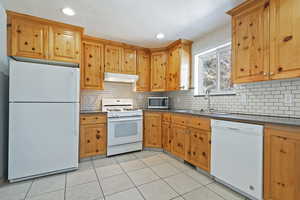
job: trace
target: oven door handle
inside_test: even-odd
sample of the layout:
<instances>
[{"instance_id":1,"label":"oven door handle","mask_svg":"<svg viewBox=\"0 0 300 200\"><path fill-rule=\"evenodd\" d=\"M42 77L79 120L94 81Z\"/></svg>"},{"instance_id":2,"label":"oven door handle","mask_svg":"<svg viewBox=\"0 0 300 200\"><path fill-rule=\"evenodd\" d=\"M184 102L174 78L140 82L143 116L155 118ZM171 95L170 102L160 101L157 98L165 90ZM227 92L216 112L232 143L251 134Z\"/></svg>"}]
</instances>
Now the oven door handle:
<instances>
[{"instance_id":1,"label":"oven door handle","mask_svg":"<svg viewBox=\"0 0 300 200\"><path fill-rule=\"evenodd\" d=\"M119 117L115 118L110 118L109 117L108 122L114 122L129 121L139 121L144 119L141 117L137 117L131 118L133 117L128 118L127 116L126 118L124 117L117 118Z\"/></svg>"}]
</instances>

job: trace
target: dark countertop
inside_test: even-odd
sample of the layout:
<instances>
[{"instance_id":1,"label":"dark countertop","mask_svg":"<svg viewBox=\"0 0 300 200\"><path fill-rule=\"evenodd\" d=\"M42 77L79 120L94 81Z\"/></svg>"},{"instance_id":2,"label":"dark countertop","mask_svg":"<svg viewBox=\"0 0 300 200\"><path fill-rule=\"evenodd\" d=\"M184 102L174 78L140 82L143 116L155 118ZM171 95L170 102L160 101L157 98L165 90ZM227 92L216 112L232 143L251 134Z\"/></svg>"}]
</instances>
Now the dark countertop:
<instances>
[{"instance_id":1,"label":"dark countertop","mask_svg":"<svg viewBox=\"0 0 300 200\"><path fill-rule=\"evenodd\" d=\"M153 109L144 109L145 111L162 112L169 112L181 114L187 114L199 116L208 117L214 119L226 120L235 121L245 122L259 124L267 124L265 123L283 125L300 126L300 118L277 117L273 116L252 115L248 114L225 113L219 112L214 112L210 113L201 111L193 110L181 110L171 109L167 110Z\"/></svg>"},{"instance_id":2,"label":"dark countertop","mask_svg":"<svg viewBox=\"0 0 300 200\"><path fill-rule=\"evenodd\" d=\"M80 114L105 114L108 112L104 112L100 110L80 110Z\"/></svg>"}]
</instances>

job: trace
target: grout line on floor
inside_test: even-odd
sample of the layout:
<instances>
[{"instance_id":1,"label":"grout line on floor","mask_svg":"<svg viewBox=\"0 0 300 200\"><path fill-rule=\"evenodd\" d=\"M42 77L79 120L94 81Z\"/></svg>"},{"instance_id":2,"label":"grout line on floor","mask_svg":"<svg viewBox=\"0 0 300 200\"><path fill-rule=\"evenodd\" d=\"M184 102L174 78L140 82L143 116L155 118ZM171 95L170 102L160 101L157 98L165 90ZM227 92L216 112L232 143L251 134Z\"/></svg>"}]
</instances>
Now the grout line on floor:
<instances>
[{"instance_id":1,"label":"grout line on floor","mask_svg":"<svg viewBox=\"0 0 300 200\"><path fill-rule=\"evenodd\" d=\"M65 176L65 182L64 195L64 200L66 200L66 196L67 184L67 177L68 173L66 173Z\"/></svg>"},{"instance_id":2,"label":"grout line on floor","mask_svg":"<svg viewBox=\"0 0 300 200\"><path fill-rule=\"evenodd\" d=\"M104 200L105 200L105 197L103 189L100 182L100 179L97 173L94 163L92 162L93 169L96 175L98 184L99 184L100 189Z\"/></svg>"},{"instance_id":3,"label":"grout line on floor","mask_svg":"<svg viewBox=\"0 0 300 200\"><path fill-rule=\"evenodd\" d=\"M33 183L35 180L36 179L32 180L30 185L28 189L24 198L22 199L26 200L26 198L27 198L30 191L32 187Z\"/></svg>"}]
</instances>

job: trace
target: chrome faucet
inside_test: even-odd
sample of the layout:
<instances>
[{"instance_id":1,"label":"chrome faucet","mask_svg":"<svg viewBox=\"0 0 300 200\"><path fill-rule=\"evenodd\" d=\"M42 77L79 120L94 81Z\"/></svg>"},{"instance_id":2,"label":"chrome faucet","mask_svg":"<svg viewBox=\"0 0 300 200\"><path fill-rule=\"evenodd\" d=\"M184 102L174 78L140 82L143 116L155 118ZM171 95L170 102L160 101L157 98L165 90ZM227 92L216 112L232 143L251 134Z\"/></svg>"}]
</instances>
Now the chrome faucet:
<instances>
[{"instance_id":1,"label":"chrome faucet","mask_svg":"<svg viewBox=\"0 0 300 200\"><path fill-rule=\"evenodd\" d=\"M210 97L211 90L213 87L214 86L210 86L206 88L205 91L205 98L207 101L207 107L206 111L208 112L212 112L213 110L211 107L211 98L210 100L211 95Z\"/></svg>"}]
</instances>

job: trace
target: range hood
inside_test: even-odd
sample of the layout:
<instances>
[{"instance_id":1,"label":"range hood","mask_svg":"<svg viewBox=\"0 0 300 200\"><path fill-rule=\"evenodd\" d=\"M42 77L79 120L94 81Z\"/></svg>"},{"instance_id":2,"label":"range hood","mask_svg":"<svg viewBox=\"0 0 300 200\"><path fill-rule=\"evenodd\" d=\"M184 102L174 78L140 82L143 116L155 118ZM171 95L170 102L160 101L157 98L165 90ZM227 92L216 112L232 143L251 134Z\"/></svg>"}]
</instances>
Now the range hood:
<instances>
[{"instance_id":1,"label":"range hood","mask_svg":"<svg viewBox=\"0 0 300 200\"><path fill-rule=\"evenodd\" d=\"M139 77L136 75L123 74L117 73L113 73L105 72L104 75L104 81L111 82L118 82L131 83L135 83L138 79Z\"/></svg>"}]
</instances>

